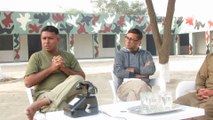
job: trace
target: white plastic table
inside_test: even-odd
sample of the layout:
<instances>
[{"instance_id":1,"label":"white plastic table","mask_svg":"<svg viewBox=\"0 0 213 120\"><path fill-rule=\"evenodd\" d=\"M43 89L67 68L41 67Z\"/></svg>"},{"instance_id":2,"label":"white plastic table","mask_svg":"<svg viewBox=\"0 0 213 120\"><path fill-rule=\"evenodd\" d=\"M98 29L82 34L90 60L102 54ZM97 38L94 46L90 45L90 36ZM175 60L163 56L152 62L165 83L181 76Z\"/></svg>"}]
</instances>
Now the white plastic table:
<instances>
[{"instance_id":1,"label":"white plastic table","mask_svg":"<svg viewBox=\"0 0 213 120\"><path fill-rule=\"evenodd\" d=\"M186 106L181 107L182 109L176 111L163 113L160 114L144 115L132 113L127 110L130 107L140 105L140 102L138 101L134 101L136 102L119 102L121 103L103 105L99 106L99 110L101 111L103 111L98 114L89 116L74 118L64 115L64 111L48 112L46 115L46 120L74 120L72 119L81 120L104 120L177 120L189 118L194 117L201 116L205 114L204 110L205 109Z\"/></svg>"}]
</instances>

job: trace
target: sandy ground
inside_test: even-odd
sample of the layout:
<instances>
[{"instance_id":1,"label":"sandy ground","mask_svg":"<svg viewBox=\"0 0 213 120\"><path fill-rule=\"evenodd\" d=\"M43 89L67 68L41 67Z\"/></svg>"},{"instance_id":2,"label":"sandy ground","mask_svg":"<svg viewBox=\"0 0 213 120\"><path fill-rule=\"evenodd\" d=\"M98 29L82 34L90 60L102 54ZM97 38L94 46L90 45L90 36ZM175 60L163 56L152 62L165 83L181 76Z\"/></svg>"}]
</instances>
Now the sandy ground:
<instances>
[{"instance_id":1,"label":"sandy ground","mask_svg":"<svg viewBox=\"0 0 213 120\"><path fill-rule=\"evenodd\" d=\"M0 120L25 120L26 118L24 112L25 109L29 104L26 93L25 87L23 84L23 77L27 62L21 63L0 63L1 70L6 77L10 78L14 78L13 80L5 81L0 81ZM100 59L98 60L79 60L82 67L86 74L86 79L92 81L93 84L98 87L98 92L96 95L98 100L98 104L100 105L112 103L112 92L108 80L112 80L110 72L112 68L113 64L113 59ZM178 83L183 80L194 80L197 72L201 65L206 55L197 55L195 56L170 56L169 68L170 70L170 83L167 83L167 91L171 91L175 96L175 89ZM155 62L157 70L153 77L157 78L159 74L159 64L158 57L154 57ZM156 86L152 88L157 91L160 89Z\"/></svg>"}]
</instances>

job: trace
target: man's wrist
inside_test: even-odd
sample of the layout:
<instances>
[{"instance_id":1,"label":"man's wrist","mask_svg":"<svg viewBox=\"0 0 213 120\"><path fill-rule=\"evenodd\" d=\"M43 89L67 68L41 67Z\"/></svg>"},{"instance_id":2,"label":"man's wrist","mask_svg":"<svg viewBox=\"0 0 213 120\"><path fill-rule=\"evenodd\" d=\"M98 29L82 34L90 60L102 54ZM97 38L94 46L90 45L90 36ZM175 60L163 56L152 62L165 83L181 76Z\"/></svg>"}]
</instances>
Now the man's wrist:
<instances>
[{"instance_id":1,"label":"man's wrist","mask_svg":"<svg viewBox=\"0 0 213 120\"><path fill-rule=\"evenodd\" d=\"M129 78L135 78L136 74L134 72L130 72L129 74Z\"/></svg>"},{"instance_id":2,"label":"man's wrist","mask_svg":"<svg viewBox=\"0 0 213 120\"><path fill-rule=\"evenodd\" d=\"M208 95L209 97L213 96L213 90L209 89L209 94Z\"/></svg>"}]
</instances>

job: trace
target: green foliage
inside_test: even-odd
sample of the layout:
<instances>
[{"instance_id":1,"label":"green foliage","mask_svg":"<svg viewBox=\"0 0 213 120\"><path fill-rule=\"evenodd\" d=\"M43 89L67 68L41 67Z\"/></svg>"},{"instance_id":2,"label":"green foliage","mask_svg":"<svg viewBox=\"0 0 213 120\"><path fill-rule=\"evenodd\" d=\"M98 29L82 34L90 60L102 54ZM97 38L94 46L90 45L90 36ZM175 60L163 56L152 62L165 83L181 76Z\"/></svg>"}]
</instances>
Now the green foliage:
<instances>
[{"instance_id":1,"label":"green foliage","mask_svg":"<svg viewBox=\"0 0 213 120\"><path fill-rule=\"evenodd\" d=\"M72 14L87 13L86 12L76 9L68 9L70 10L66 10L65 13Z\"/></svg>"},{"instance_id":2,"label":"green foliage","mask_svg":"<svg viewBox=\"0 0 213 120\"><path fill-rule=\"evenodd\" d=\"M147 13L147 10L144 3L139 1L140 0L131 1L133 2L129 3L125 0L110 0L108 3L108 0L97 0L92 2L95 3L96 8L98 8L100 14L105 13L112 13L122 15L143 15Z\"/></svg>"}]
</instances>

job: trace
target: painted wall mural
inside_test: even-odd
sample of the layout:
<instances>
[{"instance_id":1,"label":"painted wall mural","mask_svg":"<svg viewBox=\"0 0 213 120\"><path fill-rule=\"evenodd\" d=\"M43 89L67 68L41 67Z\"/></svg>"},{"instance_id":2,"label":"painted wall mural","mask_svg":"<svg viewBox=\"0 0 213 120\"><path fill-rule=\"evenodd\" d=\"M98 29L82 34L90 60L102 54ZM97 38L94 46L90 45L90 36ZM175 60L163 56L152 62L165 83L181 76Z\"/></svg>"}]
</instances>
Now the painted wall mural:
<instances>
[{"instance_id":1,"label":"painted wall mural","mask_svg":"<svg viewBox=\"0 0 213 120\"><path fill-rule=\"evenodd\" d=\"M98 57L99 53L99 46L98 35L97 34L93 34L92 37L93 44L94 48L93 46L94 52L93 51L94 55L93 55L96 59Z\"/></svg>"},{"instance_id":2,"label":"painted wall mural","mask_svg":"<svg viewBox=\"0 0 213 120\"><path fill-rule=\"evenodd\" d=\"M131 28L135 26L141 30L145 32L145 31L147 24L147 17L143 16L120 16L113 14L96 15L90 14L77 14L55 13L34 13L14 12L0 12L0 34L12 34L16 33L23 34L32 34L39 33L39 32L43 26L48 25L53 25L60 29L60 33L65 34L94 34L98 33L102 34L109 33L113 33L117 34L121 33L125 33Z\"/></svg>"},{"instance_id":3,"label":"painted wall mural","mask_svg":"<svg viewBox=\"0 0 213 120\"><path fill-rule=\"evenodd\" d=\"M20 43L19 34L14 34L13 37L14 35L13 40L14 38L13 42L14 40L14 44L13 48L15 53L14 54L14 60L19 60L20 58L20 52L19 54L20 48Z\"/></svg>"},{"instance_id":4,"label":"painted wall mural","mask_svg":"<svg viewBox=\"0 0 213 120\"><path fill-rule=\"evenodd\" d=\"M186 33L198 32L205 31L211 31L213 28L213 21L212 19L206 20L200 20L195 18L197 17L190 17L190 16L185 18L181 17L174 17L173 20L174 21L173 24L174 28L173 26L174 32L175 34Z\"/></svg>"},{"instance_id":5,"label":"painted wall mural","mask_svg":"<svg viewBox=\"0 0 213 120\"><path fill-rule=\"evenodd\" d=\"M206 49L206 53L207 55L210 51L210 34L207 30L205 33Z\"/></svg>"},{"instance_id":6,"label":"painted wall mural","mask_svg":"<svg viewBox=\"0 0 213 120\"><path fill-rule=\"evenodd\" d=\"M149 23L148 16L122 16L114 14L105 14L101 15L91 14L77 14L55 13L44 13L22 12L13 12L5 11L0 13L0 34L13 34L17 33L22 34L32 34L39 33L42 27L46 25L54 25L59 29L62 34L94 34L98 33L101 34L125 34L130 28L134 27L138 28L142 31L147 34L151 34L151 27ZM185 17L187 18L179 17L174 17L173 22L173 27L172 29L175 34L192 32L201 31L209 31L213 29L213 20L210 19L206 21L199 20L194 17ZM162 31L164 24L164 17L158 16L156 19L158 23L160 32Z\"/></svg>"},{"instance_id":7,"label":"painted wall mural","mask_svg":"<svg viewBox=\"0 0 213 120\"><path fill-rule=\"evenodd\" d=\"M74 38L74 34L71 34L70 37L71 38L67 40L71 40L69 41L70 51L71 53L75 54L74 51L74 45L75 39Z\"/></svg>"},{"instance_id":8,"label":"painted wall mural","mask_svg":"<svg viewBox=\"0 0 213 120\"><path fill-rule=\"evenodd\" d=\"M74 34L91 34L93 37L93 49L95 59L99 56L99 42L97 38L98 34L116 34L116 50L120 50L119 35L126 34L128 30L134 27L139 29L145 34L152 34L152 30L149 21L148 16L128 16L112 14L101 14L103 15L95 14L78 14L56 13L46 13L42 12L38 13L34 12L20 12L4 11L0 11L0 35L4 35L11 34L13 35L13 42L14 60L20 60L20 45L19 36L23 34L39 34L42 28L47 25L51 25L56 26L59 30L61 34L67 34L68 36L69 51L74 53L74 45L75 41ZM211 51L213 43L211 42L212 38L211 32L213 29L213 19L202 20L195 18L197 17L190 16L188 17L173 17L172 32L177 38L178 34L188 33L192 34L194 32L205 32L206 38L206 53ZM158 24L159 30L162 34L164 26L164 21L165 17L157 16L156 20ZM175 54L180 54L179 47L179 38L173 39L177 40L175 42L176 49L175 50ZM189 41L189 54L193 54L193 48L194 48L192 38Z\"/></svg>"}]
</instances>

